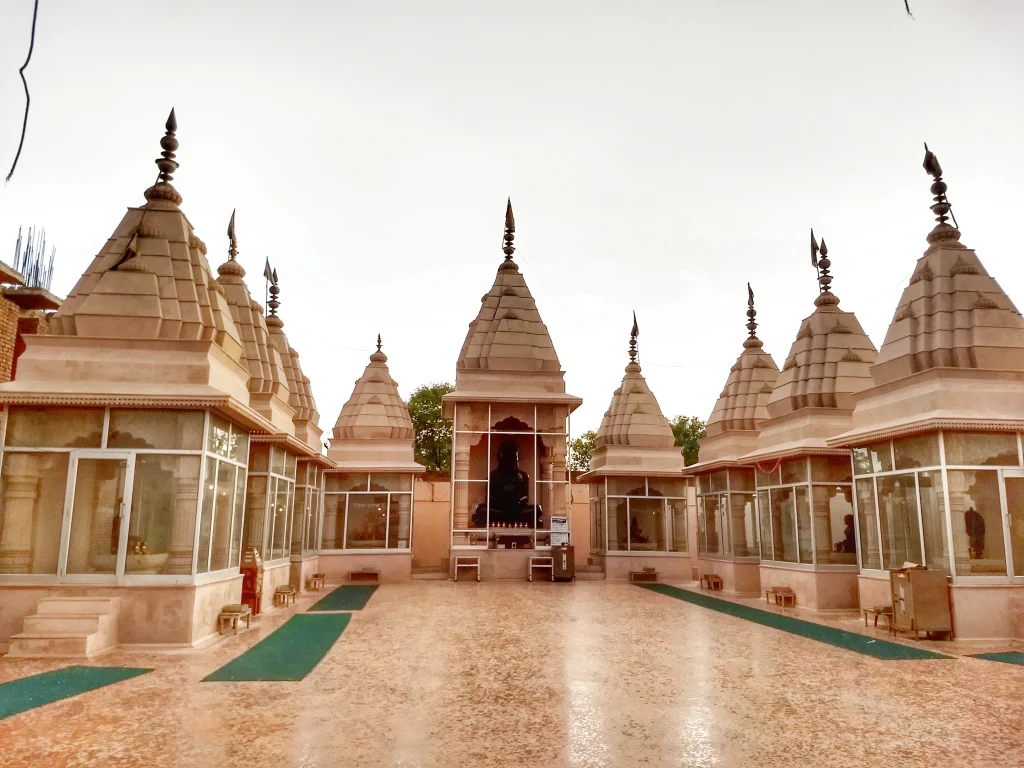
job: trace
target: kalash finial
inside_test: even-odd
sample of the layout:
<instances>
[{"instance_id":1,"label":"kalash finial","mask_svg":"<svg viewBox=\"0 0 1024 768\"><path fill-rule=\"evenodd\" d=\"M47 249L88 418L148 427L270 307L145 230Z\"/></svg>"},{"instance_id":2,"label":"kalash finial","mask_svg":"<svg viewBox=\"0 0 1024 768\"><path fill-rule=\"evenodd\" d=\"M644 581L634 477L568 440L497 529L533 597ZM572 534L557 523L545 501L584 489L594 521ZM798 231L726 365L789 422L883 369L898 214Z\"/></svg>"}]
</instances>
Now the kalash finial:
<instances>
[{"instance_id":1,"label":"kalash finial","mask_svg":"<svg viewBox=\"0 0 1024 768\"><path fill-rule=\"evenodd\" d=\"M747 283L748 292L748 308L746 313L748 318L747 326L749 333L749 337L744 343L744 347L761 347L762 343L756 336L757 323L756 320L756 312L754 304L754 293L749 282Z\"/></svg>"},{"instance_id":2,"label":"kalash finial","mask_svg":"<svg viewBox=\"0 0 1024 768\"><path fill-rule=\"evenodd\" d=\"M826 243L823 238L819 246L814 235L813 229L811 229L811 241L812 263L816 268L818 276L819 290L819 295L814 302L816 306L829 305L838 305L839 300L831 291L830 285L833 279L829 271L832 262L828 259L828 251Z\"/></svg>"},{"instance_id":3,"label":"kalash finial","mask_svg":"<svg viewBox=\"0 0 1024 768\"><path fill-rule=\"evenodd\" d=\"M182 199L172 185L173 174L179 166L175 159L175 150L180 146L176 136L177 122L173 107L165 124L165 135L161 138L160 143L162 149L161 157L155 160L160 172L156 183L144 193L147 200L159 199L168 200L176 204L180 204Z\"/></svg>"},{"instance_id":4,"label":"kalash finial","mask_svg":"<svg viewBox=\"0 0 1024 768\"><path fill-rule=\"evenodd\" d=\"M502 250L505 255L505 260L501 266L501 269L515 269L518 267L513 260L513 255L515 251L515 247L513 243L515 235L515 222L510 198L508 198L505 217L505 225L503 246Z\"/></svg>"},{"instance_id":5,"label":"kalash finial","mask_svg":"<svg viewBox=\"0 0 1024 768\"><path fill-rule=\"evenodd\" d=\"M935 215L937 224L928 238L929 242L934 240L949 239L959 240L959 228L951 209L951 205L946 196L947 186L942 177L942 169L937 157L928 147L927 143L924 143L925 153L923 168L934 180L930 188L934 201L930 208ZM955 230L947 224L947 221L951 216ZM944 232L946 237L936 235L940 232Z\"/></svg>"},{"instance_id":6,"label":"kalash finial","mask_svg":"<svg viewBox=\"0 0 1024 768\"><path fill-rule=\"evenodd\" d=\"M387 356L382 351L382 344L381 335L378 333L377 340L377 347L376 352L372 353L370 357L371 362L387 362Z\"/></svg>"},{"instance_id":7,"label":"kalash finial","mask_svg":"<svg viewBox=\"0 0 1024 768\"><path fill-rule=\"evenodd\" d=\"M633 311L633 323L630 336L629 351L629 355L630 361L626 371L633 370L639 370L639 365L637 361L638 353L637 340L639 332L638 324L635 311Z\"/></svg>"},{"instance_id":8,"label":"kalash finial","mask_svg":"<svg viewBox=\"0 0 1024 768\"><path fill-rule=\"evenodd\" d=\"M227 235L229 239L229 259L218 267L218 275L228 279L233 282L235 281L231 276L238 278L243 278L246 273L244 269L237 260L237 241L235 225L235 210L233 210L229 222L227 230Z\"/></svg>"},{"instance_id":9,"label":"kalash finial","mask_svg":"<svg viewBox=\"0 0 1024 768\"><path fill-rule=\"evenodd\" d=\"M382 347L382 342L381 335L378 333L376 345L377 349L377 352L380 352Z\"/></svg>"},{"instance_id":10,"label":"kalash finial","mask_svg":"<svg viewBox=\"0 0 1024 768\"><path fill-rule=\"evenodd\" d=\"M280 305L278 298L280 290L275 274L275 279L270 283L269 290L270 298L268 304L270 311L270 317L277 317L277 310Z\"/></svg>"}]
</instances>

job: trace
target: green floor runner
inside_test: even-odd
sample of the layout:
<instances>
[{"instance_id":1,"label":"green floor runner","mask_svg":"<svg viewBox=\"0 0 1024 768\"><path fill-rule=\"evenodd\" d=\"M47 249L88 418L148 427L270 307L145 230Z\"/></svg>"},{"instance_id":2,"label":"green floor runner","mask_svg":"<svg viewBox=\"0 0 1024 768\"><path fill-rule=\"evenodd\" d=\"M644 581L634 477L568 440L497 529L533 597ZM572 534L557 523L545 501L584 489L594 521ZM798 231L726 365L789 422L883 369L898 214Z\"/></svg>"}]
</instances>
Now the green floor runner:
<instances>
[{"instance_id":1,"label":"green floor runner","mask_svg":"<svg viewBox=\"0 0 1024 768\"><path fill-rule=\"evenodd\" d=\"M1024 666L1024 652L1000 652L996 653L973 654L971 658L976 658Z\"/></svg>"},{"instance_id":2,"label":"green floor runner","mask_svg":"<svg viewBox=\"0 0 1024 768\"><path fill-rule=\"evenodd\" d=\"M340 611L359 610L365 606L377 588L377 585L344 585L335 589L309 608L307 612Z\"/></svg>"},{"instance_id":3,"label":"green floor runner","mask_svg":"<svg viewBox=\"0 0 1024 768\"><path fill-rule=\"evenodd\" d=\"M298 681L306 677L324 657L348 625L351 614L334 614L312 615L307 613L294 616L270 635L227 664L206 677L203 681Z\"/></svg>"},{"instance_id":4,"label":"green floor runner","mask_svg":"<svg viewBox=\"0 0 1024 768\"><path fill-rule=\"evenodd\" d=\"M13 715L150 672L151 669L137 668L72 666L15 680L0 684L0 720Z\"/></svg>"},{"instance_id":5,"label":"green floor runner","mask_svg":"<svg viewBox=\"0 0 1024 768\"><path fill-rule=\"evenodd\" d=\"M663 584L646 584L637 586L732 616L855 652L885 660L915 660L952 658L942 654L827 626L763 610Z\"/></svg>"}]
</instances>

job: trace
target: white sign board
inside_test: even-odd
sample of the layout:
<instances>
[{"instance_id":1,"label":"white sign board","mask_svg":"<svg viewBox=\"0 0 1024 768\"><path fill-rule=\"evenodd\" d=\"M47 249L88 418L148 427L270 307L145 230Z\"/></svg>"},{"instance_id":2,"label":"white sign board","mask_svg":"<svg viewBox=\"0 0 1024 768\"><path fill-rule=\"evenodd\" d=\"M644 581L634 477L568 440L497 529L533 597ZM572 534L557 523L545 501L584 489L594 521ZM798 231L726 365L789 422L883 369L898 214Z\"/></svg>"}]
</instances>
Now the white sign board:
<instances>
[{"instance_id":1,"label":"white sign board","mask_svg":"<svg viewBox=\"0 0 1024 768\"><path fill-rule=\"evenodd\" d=\"M552 546L568 545L569 541L569 522L567 516L551 516L551 531L550 540Z\"/></svg>"}]
</instances>

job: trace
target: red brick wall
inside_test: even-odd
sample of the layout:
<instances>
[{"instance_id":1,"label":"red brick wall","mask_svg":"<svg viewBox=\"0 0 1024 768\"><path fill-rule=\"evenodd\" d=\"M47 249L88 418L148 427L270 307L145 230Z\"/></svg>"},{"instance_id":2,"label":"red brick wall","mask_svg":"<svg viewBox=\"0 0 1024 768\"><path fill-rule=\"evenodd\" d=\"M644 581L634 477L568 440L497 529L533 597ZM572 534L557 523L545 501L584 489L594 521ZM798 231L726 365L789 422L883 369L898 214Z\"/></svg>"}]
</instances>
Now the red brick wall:
<instances>
[{"instance_id":1,"label":"red brick wall","mask_svg":"<svg viewBox=\"0 0 1024 768\"><path fill-rule=\"evenodd\" d=\"M19 309L14 303L0 296L0 382L7 382L12 380L12 373L18 328L18 319Z\"/></svg>"}]
</instances>

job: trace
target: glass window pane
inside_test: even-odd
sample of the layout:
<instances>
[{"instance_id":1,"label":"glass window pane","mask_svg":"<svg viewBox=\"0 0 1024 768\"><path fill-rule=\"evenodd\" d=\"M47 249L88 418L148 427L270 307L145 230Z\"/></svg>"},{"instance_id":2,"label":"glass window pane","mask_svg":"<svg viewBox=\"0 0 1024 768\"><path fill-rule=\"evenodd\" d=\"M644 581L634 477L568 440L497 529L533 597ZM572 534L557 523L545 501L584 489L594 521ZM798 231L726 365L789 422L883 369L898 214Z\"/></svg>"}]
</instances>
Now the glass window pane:
<instances>
[{"instance_id":1,"label":"glass window pane","mask_svg":"<svg viewBox=\"0 0 1024 768\"><path fill-rule=\"evenodd\" d=\"M1007 571L1000 499L998 473L994 470L947 470L954 550L957 576L982 575L1006 575Z\"/></svg>"},{"instance_id":2,"label":"glass window pane","mask_svg":"<svg viewBox=\"0 0 1024 768\"><path fill-rule=\"evenodd\" d=\"M820 485L812 487L812 499L814 523L816 564L857 565L855 521L852 500L852 488L848 486L825 486Z\"/></svg>"},{"instance_id":3,"label":"glass window pane","mask_svg":"<svg viewBox=\"0 0 1024 768\"><path fill-rule=\"evenodd\" d=\"M269 470L269 460L270 446L266 444L251 443L250 448L248 462L249 473L267 473Z\"/></svg>"},{"instance_id":4,"label":"glass window pane","mask_svg":"<svg viewBox=\"0 0 1024 768\"><path fill-rule=\"evenodd\" d=\"M207 457L203 493L198 548L197 573L202 574L210 571L210 546L214 503L216 495L217 461L212 457Z\"/></svg>"},{"instance_id":5,"label":"glass window pane","mask_svg":"<svg viewBox=\"0 0 1024 768\"><path fill-rule=\"evenodd\" d=\"M242 529L244 514L246 479L246 471L242 468L237 468L235 494L235 507L233 515L233 521L229 567L238 567L240 563L240 556L242 549Z\"/></svg>"},{"instance_id":6,"label":"glass window pane","mask_svg":"<svg viewBox=\"0 0 1024 768\"><path fill-rule=\"evenodd\" d=\"M292 530L290 552L292 556L298 556L303 553L307 528L312 510L310 503L310 496L308 487L303 485L295 485L294 492Z\"/></svg>"},{"instance_id":7,"label":"glass window pane","mask_svg":"<svg viewBox=\"0 0 1024 768\"><path fill-rule=\"evenodd\" d=\"M410 546L412 493L395 493L390 496L388 536L388 548L400 548L404 549Z\"/></svg>"},{"instance_id":8,"label":"glass window pane","mask_svg":"<svg viewBox=\"0 0 1024 768\"><path fill-rule=\"evenodd\" d=\"M799 557L801 563L813 563L812 540L810 517L809 495L807 487L796 487L795 491L798 533Z\"/></svg>"},{"instance_id":9,"label":"glass window pane","mask_svg":"<svg viewBox=\"0 0 1024 768\"><path fill-rule=\"evenodd\" d=\"M231 425L227 420L211 412L210 417L210 429L207 444L207 450L210 452L220 456L228 456L230 452L230 446L231 440L230 435Z\"/></svg>"},{"instance_id":10,"label":"glass window pane","mask_svg":"<svg viewBox=\"0 0 1024 768\"><path fill-rule=\"evenodd\" d=\"M242 464L246 464L249 450L249 434L239 426L231 424L231 434L229 446L229 457Z\"/></svg>"},{"instance_id":11,"label":"glass window pane","mask_svg":"<svg viewBox=\"0 0 1024 768\"><path fill-rule=\"evenodd\" d=\"M34 453L30 454L5 452L0 479L0 572L7 574L47 574L56 576L64 511L69 455L65 453ZM191 570L191 554L188 565Z\"/></svg>"},{"instance_id":12,"label":"glass window pane","mask_svg":"<svg viewBox=\"0 0 1024 768\"><path fill-rule=\"evenodd\" d=\"M104 408L73 408L45 407L41 408L10 406L4 445L12 447L97 448L101 446Z\"/></svg>"},{"instance_id":13,"label":"glass window pane","mask_svg":"<svg viewBox=\"0 0 1024 768\"><path fill-rule=\"evenodd\" d=\"M619 498L607 498L608 529L608 550L613 551L624 551L628 549L628 529L627 500Z\"/></svg>"},{"instance_id":14,"label":"glass window pane","mask_svg":"<svg viewBox=\"0 0 1024 768\"><path fill-rule=\"evenodd\" d=\"M387 494L353 494L349 496L346 547L352 549L361 549L365 548L382 549L386 546L385 535L386 531L388 499Z\"/></svg>"},{"instance_id":15,"label":"glass window pane","mask_svg":"<svg viewBox=\"0 0 1024 768\"><path fill-rule=\"evenodd\" d=\"M925 552L925 565L931 570L941 570L949 574L951 568L945 520L945 505L941 471L917 472Z\"/></svg>"},{"instance_id":16,"label":"glass window pane","mask_svg":"<svg viewBox=\"0 0 1024 768\"><path fill-rule=\"evenodd\" d=\"M129 521L128 554L125 565L125 573L191 574L196 509L199 485L200 456L165 456L150 454L137 454L135 460L134 483Z\"/></svg>"},{"instance_id":17,"label":"glass window pane","mask_svg":"<svg viewBox=\"0 0 1024 768\"><path fill-rule=\"evenodd\" d=\"M232 517L235 505L233 495L235 488L235 466L225 462L218 462L216 496L216 503L214 512L213 535L210 569L212 571L222 570L229 567L232 527Z\"/></svg>"},{"instance_id":18,"label":"glass window pane","mask_svg":"<svg viewBox=\"0 0 1024 768\"><path fill-rule=\"evenodd\" d=\"M885 441L853 449L854 472L859 475L888 471L892 471L892 464L889 441Z\"/></svg>"},{"instance_id":19,"label":"glass window pane","mask_svg":"<svg viewBox=\"0 0 1024 768\"><path fill-rule=\"evenodd\" d=\"M249 475L248 482L244 520L244 544L243 551L249 547L255 547L263 560L268 559L263 547L267 513L268 481L267 476L257 476Z\"/></svg>"},{"instance_id":20,"label":"glass window pane","mask_svg":"<svg viewBox=\"0 0 1024 768\"><path fill-rule=\"evenodd\" d=\"M398 491L402 491L407 492L411 490L412 481L412 474L372 474L370 477L370 490L375 492Z\"/></svg>"},{"instance_id":21,"label":"glass window pane","mask_svg":"<svg viewBox=\"0 0 1024 768\"><path fill-rule=\"evenodd\" d=\"M281 475L285 474L285 452L282 448L272 445L270 454L271 470L272 473Z\"/></svg>"},{"instance_id":22,"label":"glass window pane","mask_svg":"<svg viewBox=\"0 0 1024 768\"><path fill-rule=\"evenodd\" d=\"M324 510L323 531L321 545L321 550L336 550L344 548L344 534L346 503L347 496L343 494L329 494L324 497Z\"/></svg>"},{"instance_id":23,"label":"glass window pane","mask_svg":"<svg viewBox=\"0 0 1024 768\"><path fill-rule=\"evenodd\" d=\"M76 463L71 521L66 568L67 574L115 574L121 534L128 535L122 528L124 520L121 514L129 462L122 458L99 459L81 457Z\"/></svg>"},{"instance_id":24,"label":"glass window pane","mask_svg":"<svg viewBox=\"0 0 1024 768\"><path fill-rule=\"evenodd\" d=\"M754 472L751 468L734 468L728 470L729 476L730 490L734 492L737 491L753 491L755 487ZM672 494L675 495L683 495L681 494Z\"/></svg>"},{"instance_id":25,"label":"glass window pane","mask_svg":"<svg viewBox=\"0 0 1024 768\"><path fill-rule=\"evenodd\" d=\"M630 528L630 551L667 551L665 520L665 503L663 499L640 499L634 498L629 500Z\"/></svg>"},{"instance_id":26,"label":"glass window pane","mask_svg":"<svg viewBox=\"0 0 1024 768\"><path fill-rule=\"evenodd\" d=\"M773 534L773 547L775 560L787 562L797 562L797 548L795 514L795 508L792 488L782 488L770 491L771 511Z\"/></svg>"},{"instance_id":27,"label":"glass window pane","mask_svg":"<svg viewBox=\"0 0 1024 768\"><path fill-rule=\"evenodd\" d=\"M938 466L939 462L938 442L937 433L932 433L895 440L893 444L895 457L895 469L910 469L914 468Z\"/></svg>"},{"instance_id":28,"label":"glass window pane","mask_svg":"<svg viewBox=\"0 0 1024 768\"><path fill-rule=\"evenodd\" d=\"M368 474L358 474L330 472L326 474L326 492L335 492L364 491L368 490Z\"/></svg>"},{"instance_id":29,"label":"glass window pane","mask_svg":"<svg viewBox=\"0 0 1024 768\"><path fill-rule=\"evenodd\" d=\"M710 480L710 490L713 492L728 492L728 475L726 470L720 470L712 473Z\"/></svg>"},{"instance_id":30,"label":"glass window pane","mask_svg":"<svg viewBox=\"0 0 1024 768\"><path fill-rule=\"evenodd\" d=\"M859 525L859 541L861 549L861 569L881 569L880 551L878 537L878 523L874 487L874 481L870 479L857 480L855 485L857 496L857 510Z\"/></svg>"},{"instance_id":31,"label":"glass window pane","mask_svg":"<svg viewBox=\"0 0 1024 768\"><path fill-rule=\"evenodd\" d=\"M673 533L672 542L672 551L687 553L688 551L687 504L685 499L677 498L672 498L668 500L669 511L672 521L672 529Z\"/></svg>"},{"instance_id":32,"label":"glass window pane","mask_svg":"<svg viewBox=\"0 0 1024 768\"><path fill-rule=\"evenodd\" d=\"M736 557L759 557L759 547L756 517L754 513L754 497L753 493L743 494L731 493L730 498L730 510L731 514L730 527L732 542L732 555Z\"/></svg>"},{"instance_id":33,"label":"glass window pane","mask_svg":"<svg viewBox=\"0 0 1024 768\"><path fill-rule=\"evenodd\" d=\"M783 484L807 482L807 459L803 457L793 459L789 459L782 462L781 467L781 476Z\"/></svg>"},{"instance_id":34,"label":"glass window pane","mask_svg":"<svg viewBox=\"0 0 1024 768\"><path fill-rule=\"evenodd\" d=\"M838 456L820 456L810 457L812 482L847 483L852 481L850 455Z\"/></svg>"},{"instance_id":35,"label":"glass window pane","mask_svg":"<svg viewBox=\"0 0 1024 768\"><path fill-rule=\"evenodd\" d=\"M945 431L943 435L946 465L1003 466L1019 466L1016 433L990 433Z\"/></svg>"},{"instance_id":36,"label":"glass window pane","mask_svg":"<svg viewBox=\"0 0 1024 768\"><path fill-rule=\"evenodd\" d=\"M645 477L610 477L608 480L608 494L614 496L645 496L646 492Z\"/></svg>"},{"instance_id":37,"label":"glass window pane","mask_svg":"<svg viewBox=\"0 0 1024 768\"><path fill-rule=\"evenodd\" d=\"M174 449L185 450L202 450L202 436L205 414L201 411L149 410L123 410L111 409L107 444L108 448Z\"/></svg>"},{"instance_id":38,"label":"glass window pane","mask_svg":"<svg viewBox=\"0 0 1024 768\"><path fill-rule=\"evenodd\" d=\"M761 558L763 560L770 561L774 559L773 552L771 529L771 512L769 500L769 491L764 490L757 492L757 497L758 515L760 523L760 536Z\"/></svg>"},{"instance_id":39,"label":"glass window pane","mask_svg":"<svg viewBox=\"0 0 1024 768\"><path fill-rule=\"evenodd\" d=\"M685 497L685 480L659 477L647 477L648 492L648 496Z\"/></svg>"},{"instance_id":40,"label":"glass window pane","mask_svg":"<svg viewBox=\"0 0 1024 768\"><path fill-rule=\"evenodd\" d=\"M889 570L902 567L905 561L922 565L922 558L916 496L915 479L913 474L906 474L878 478L877 483L881 537L882 567Z\"/></svg>"},{"instance_id":41,"label":"glass window pane","mask_svg":"<svg viewBox=\"0 0 1024 768\"><path fill-rule=\"evenodd\" d=\"M1008 514L1009 512L1011 554L1013 563L1013 571L1015 576L1024 576L1024 478L1005 478L1005 489Z\"/></svg>"},{"instance_id":42,"label":"glass window pane","mask_svg":"<svg viewBox=\"0 0 1024 768\"><path fill-rule=\"evenodd\" d=\"M697 499L697 533L698 539L697 544L698 550L698 554L702 555L707 553L706 538L706 511L709 503L714 503L708 500L715 498L708 496L699 496Z\"/></svg>"},{"instance_id":43,"label":"glass window pane","mask_svg":"<svg viewBox=\"0 0 1024 768\"><path fill-rule=\"evenodd\" d=\"M296 477L297 463L295 454L285 451L285 469L284 473L286 476L294 481Z\"/></svg>"},{"instance_id":44,"label":"glass window pane","mask_svg":"<svg viewBox=\"0 0 1024 768\"><path fill-rule=\"evenodd\" d=\"M757 465L755 471L755 479L757 487L775 486L781 484L781 462L775 464Z\"/></svg>"},{"instance_id":45,"label":"glass window pane","mask_svg":"<svg viewBox=\"0 0 1024 768\"><path fill-rule=\"evenodd\" d=\"M704 535L706 552L711 555L719 555L723 553L720 529L721 513L720 508L724 503L725 495L713 495L704 497L705 525Z\"/></svg>"},{"instance_id":46,"label":"glass window pane","mask_svg":"<svg viewBox=\"0 0 1024 768\"><path fill-rule=\"evenodd\" d=\"M272 558L277 559L289 556L290 542L291 516L291 498L292 484L283 479L279 479L277 483L276 495L274 500L272 513L274 520Z\"/></svg>"}]
</instances>

